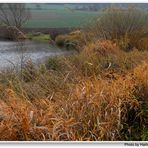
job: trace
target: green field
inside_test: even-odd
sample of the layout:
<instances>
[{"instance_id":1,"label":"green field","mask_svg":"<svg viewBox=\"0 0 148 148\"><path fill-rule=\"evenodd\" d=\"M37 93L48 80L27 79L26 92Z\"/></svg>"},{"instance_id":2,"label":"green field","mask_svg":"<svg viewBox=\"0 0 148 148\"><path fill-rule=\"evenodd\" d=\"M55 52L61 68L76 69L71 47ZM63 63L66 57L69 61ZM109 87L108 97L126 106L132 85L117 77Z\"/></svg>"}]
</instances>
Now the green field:
<instances>
[{"instance_id":1,"label":"green field","mask_svg":"<svg viewBox=\"0 0 148 148\"><path fill-rule=\"evenodd\" d=\"M29 28L55 28L72 27L81 27L87 23L91 21L97 16L99 15L99 12L87 11L85 11L73 10L70 5L68 6L64 5L64 6L51 5L51 6L42 7L38 9L33 7L30 8L31 13L31 17L29 21L24 25L24 27Z\"/></svg>"}]
</instances>

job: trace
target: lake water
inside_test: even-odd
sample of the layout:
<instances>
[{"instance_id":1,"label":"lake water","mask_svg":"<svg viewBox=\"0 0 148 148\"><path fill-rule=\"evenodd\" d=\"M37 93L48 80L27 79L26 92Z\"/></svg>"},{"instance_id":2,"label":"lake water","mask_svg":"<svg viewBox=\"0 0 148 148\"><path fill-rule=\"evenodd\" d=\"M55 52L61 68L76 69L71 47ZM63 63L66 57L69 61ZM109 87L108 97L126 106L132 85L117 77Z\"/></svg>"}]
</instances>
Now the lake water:
<instances>
[{"instance_id":1,"label":"lake water","mask_svg":"<svg viewBox=\"0 0 148 148\"><path fill-rule=\"evenodd\" d=\"M22 60L24 63L25 61L30 60L34 63L39 63L41 62L50 56L54 56L61 55L69 54L70 52L71 51L64 50L52 45L50 45L46 43L42 43L30 41L21 42L7 41L0 41L0 69L10 68L16 66L16 67L20 65Z\"/></svg>"}]
</instances>

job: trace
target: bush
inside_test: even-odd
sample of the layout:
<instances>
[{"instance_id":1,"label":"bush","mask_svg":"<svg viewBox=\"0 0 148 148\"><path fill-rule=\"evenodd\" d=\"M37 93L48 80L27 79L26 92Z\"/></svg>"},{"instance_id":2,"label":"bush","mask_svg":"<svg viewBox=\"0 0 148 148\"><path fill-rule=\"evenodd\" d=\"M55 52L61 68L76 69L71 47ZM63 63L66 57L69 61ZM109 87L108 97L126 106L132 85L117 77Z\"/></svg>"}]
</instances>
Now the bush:
<instances>
[{"instance_id":1,"label":"bush","mask_svg":"<svg viewBox=\"0 0 148 148\"><path fill-rule=\"evenodd\" d=\"M72 32L68 34L64 35L60 35L56 37L55 41L58 46L62 47L66 47L68 50L69 48L74 49L72 48L77 49L78 48L82 41L82 35L80 31L74 31L76 32Z\"/></svg>"},{"instance_id":2,"label":"bush","mask_svg":"<svg viewBox=\"0 0 148 148\"><path fill-rule=\"evenodd\" d=\"M91 25L89 28L90 28L90 31L88 32L93 32L94 36L97 38L101 38L114 40L115 41L121 45L121 49L123 46L123 49L128 50L129 50L134 47L137 47L137 43L141 38L146 37L147 37L148 33L148 15L147 11L132 7L130 8L110 8L106 9L98 19L94 22L94 26Z\"/></svg>"},{"instance_id":3,"label":"bush","mask_svg":"<svg viewBox=\"0 0 148 148\"><path fill-rule=\"evenodd\" d=\"M65 38L66 38L65 35L60 35L56 37L55 41L58 46L63 47L64 46Z\"/></svg>"}]
</instances>

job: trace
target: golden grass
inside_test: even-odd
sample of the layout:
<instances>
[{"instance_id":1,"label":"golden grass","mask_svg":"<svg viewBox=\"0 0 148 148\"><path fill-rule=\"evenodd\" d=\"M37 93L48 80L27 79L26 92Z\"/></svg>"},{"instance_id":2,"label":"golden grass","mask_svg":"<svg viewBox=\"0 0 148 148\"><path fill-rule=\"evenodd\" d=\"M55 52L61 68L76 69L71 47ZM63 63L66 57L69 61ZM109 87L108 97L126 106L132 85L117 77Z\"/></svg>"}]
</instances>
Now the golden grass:
<instances>
[{"instance_id":1,"label":"golden grass","mask_svg":"<svg viewBox=\"0 0 148 148\"><path fill-rule=\"evenodd\" d=\"M141 140L141 136L144 132L147 121L146 115L144 114L147 110L143 108L143 103L147 103L148 93L148 52L135 50L127 53L122 51L114 44L110 41L100 41L91 44L87 47L85 46L81 54L60 59L60 63L61 67L53 62L54 66L46 67L41 73L41 70L36 68L30 68L27 72L23 72L24 75L28 75L36 73L35 78L29 77L30 79L26 81L26 77L21 77L21 79L14 73L1 73L0 78L0 140L46 140L63 141L67 140L74 141L81 141L120 140Z\"/></svg>"},{"instance_id":2,"label":"golden grass","mask_svg":"<svg viewBox=\"0 0 148 148\"><path fill-rule=\"evenodd\" d=\"M84 48L82 52L85 52L83 53L89 55L93 54L97 54L99 56L107 56L112 54L116 54L119 53L119 47L115 44L114 44L109 40L99 40L93 43L87 44Z\"/></svg>"}]
</instances>

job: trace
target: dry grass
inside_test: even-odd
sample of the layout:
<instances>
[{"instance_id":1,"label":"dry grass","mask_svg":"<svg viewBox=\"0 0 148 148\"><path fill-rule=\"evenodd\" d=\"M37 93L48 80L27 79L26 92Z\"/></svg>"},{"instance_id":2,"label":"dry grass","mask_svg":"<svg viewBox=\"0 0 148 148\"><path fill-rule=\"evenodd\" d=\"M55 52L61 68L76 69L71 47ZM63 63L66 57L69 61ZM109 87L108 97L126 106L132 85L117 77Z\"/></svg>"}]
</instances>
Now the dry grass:
<instances>
[{"instance_id":1,"label":"dry grass","mask_svg":"<svg viewBox=\"0 0 148 148\"><path fill-rule=\"evenodd\" d=\"M106 140L143 140L146 136L145 132L148 119L146 115L147 111L143 105L147 103L148 93L148 51L141 52L136 49L130 52L124 52L119 49L118 46L109 41L100 41L90 44L88 47L84 46L84 50L81 54L59 59L48 60L46 66L41 66L40 68L36 68L31 64L24 69L22 78L14 72L0 73L0 140L63 140L73 140L86 141L91 140L95 141Z\"/></svg>"},{"instance_id":2,"label":"dry grass","mask_svg":"<svg viewBox=\"0 0 148 148\"><path fill-rule=\"evenodd\" d=\"M98 58L100 56L107 56L112 54L115 55L113 54L118 54L119 52L119 47L115 44L114 44L109 40L99 40L94 43L87 44L84 48L82 52L85 52L83 53L88 55L88 56L92 54L97 54Z\"/></svg>"},{"instance_id":3,"label":"dry grass","mask_svg":"<svg viewBox=\"0 0 148 148\"><path fill-rule=\"evenodd\" d=\"M74 31L68 34L62 35L57 36L55 40L56 44L61 47L66 47L68 49L73 49L71 48L75 49L78 49L81 43L82 44L84 42L83 39L84 41L83 37L83 33L81 31L77 30L78 31Z\"/></svg>"}]
</instances>

